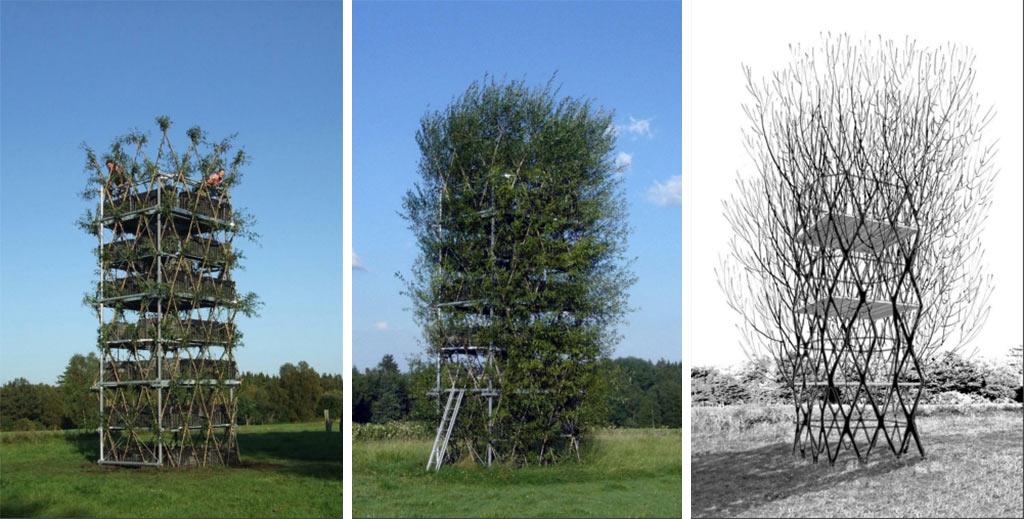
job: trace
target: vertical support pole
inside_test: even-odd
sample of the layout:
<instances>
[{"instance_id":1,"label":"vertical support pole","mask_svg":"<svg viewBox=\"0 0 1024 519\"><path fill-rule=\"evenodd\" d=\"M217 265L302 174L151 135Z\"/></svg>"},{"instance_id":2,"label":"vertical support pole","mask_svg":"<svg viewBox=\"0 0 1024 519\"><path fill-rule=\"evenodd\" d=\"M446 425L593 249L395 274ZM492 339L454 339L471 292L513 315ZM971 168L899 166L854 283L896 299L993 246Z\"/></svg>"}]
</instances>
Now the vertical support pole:
<instances>
[{"instance_id":1,"label":"vertical support pole","mask_svg":"<svg viewBox=\"0 0 1024 519\"><path fill-rule=\"evenodd\" d=\"M437 349L435 383L435 389L437 397L437 410L439 414L441 411L441 407L440 403L441 397L441 382L442 360L442 350L443 344L438 344ZM441 323L441 308L436 308L437 322Z\"/></svg>"},{"instance_id":2,"label":"vertical support pole","mask_svg":"<svg viewBox=\"0 0 1024 519\"><path fill-rule=\"evenodd\" d=\"M98 217L96 223L99 246L98 259L100 274L98 294L99 298L98 319L101 331L100 336L100 346L101 352L99 366L99 423L98 427L99 439L99 461L105 461L105 452L104 433L106 423L104 409L104 364L106 360L107 345L103 338L102 330L104 309L103 300L103 288L105 276L103 249L104 242L103 235L103 223L106 187L101 185L100 191Z\"/></svg>"},{"instance_id":3,"label":"vertical support pole","mask_svg":"<svg viewBox=\"0 0 1024 519\"><path fill-rule=\"evenodd\" d=\"M157 336L156 343L157 377L158 381L157 392L157 439L158 461L159 465L163 466L163 403L162 399L163 387L162 367L163 363L162 334L163 315L162 310L162 297L158 292L157 309ZM162 236L162 197L163 179L158 172L157 181L157 285L162 286L162 267L163 259Z\"/></svg>"},{"instance_id":4,"label":"vertical support pole","mask_svg":"<svg viewBox=\"0 0 1024 519\"><path fill-rule=\"evenodd\" d=\"M487 380L487 467L492 465L494 456L493 441L493 413L494 388L493 377L494 371L493 360L493 339L489 339L487 355L484 367L484 374ZM490 323L493 327L493 306L488 309Z\"/></svg>"},{"instance_id":5,"label":"vertical support pole","mask_svg":"<svg viewBox=\"0 0 1024 519\"><path fill-rule=\"evenodd\" d=\"M437 350L435 387L437 402L437 413L441 414L441 379L443 347L443 343L436 345ZM438 243L441 242L442 231L441 222L443 215L443 199L446 188L446 184L443 178L438 193L437 210L437 221L435 227ZM442 312L440 307L436 307L436 321L439 332L442 325ZM437 253L437 265L436 267L439 271L442 267L443 253L443 249L439 247Z\"/></svg>"},{"instance_id":6,"label":"vertical support pole","mask_svg":"<svg viewBox=\"0 0 1024 519\"><path fill-rule=\"evenodd\" d=\"M493 401L494 397L493 372L493 336L489 340L484 372L487 382L487 467L491 466L494 458L493 443ZM489 254L493 269L491 273L492 280L497 280L497 264L495 251L496 241L496 222L495 218L496 208L495 186L492 184L490 196L490 218ZM494 324L494 305L489 300L488 305L488 324L493 330Z\"/></svg>"},{"instance_id":7,"label":"vertical support pole","mask_svg":"<svg viewBox=\"0 0 1024 519\"><path fill-rule=\"evenodd\" d=\"M492 427L493 425L493 393L488 393L488 424L487 461L488 468L492 465L494 456ZM490 382L489 384L489 390L490 388Z\"/></svg>"}]
</instances>

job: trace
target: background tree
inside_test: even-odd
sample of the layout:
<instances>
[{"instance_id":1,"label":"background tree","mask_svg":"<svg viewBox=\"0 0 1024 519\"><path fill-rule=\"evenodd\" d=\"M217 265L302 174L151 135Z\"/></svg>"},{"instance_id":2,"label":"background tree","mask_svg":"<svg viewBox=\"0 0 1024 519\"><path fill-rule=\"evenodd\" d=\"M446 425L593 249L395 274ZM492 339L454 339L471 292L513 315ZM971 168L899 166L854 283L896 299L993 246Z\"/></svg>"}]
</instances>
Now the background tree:
<instances>
[{"instance_id":1,"label":"background tree","mask_svg":"<svg viewBox=\"0 0 1024 519\"><path fill-rule=\"evenodd\" d=\"M62 394L64 422L61 427L68 428L96 429L99 423L97 394L91 389L98 376L99 368L99 360L95 353L90 352L87 356L76 354L72 356L58 381L59 390Z\"/></svg>"},{"instance_id":2,"label":"background tree","mask_svg":"<svg viewBox=\"0 0 1024 519\"><path fill-rule=\"evenodd\" d=\"M515 463L555 461L567 453L568 435L583 439L599 397L594 394L602 383L599 367L619 338L614 329L626 310L626 289L634 280L624 256L626 235L625 206L613 156L615 133L611 113L593 106L589 101L558 97L551 85L532 90L522 82L499 83L489 78L473 84L445 110L425 115L418 133L420 182L405 195L404 213L421 249L407 288L427 340L429 354L436 354L450 333L505 349L496 371L502 391L494 430L506 458ZM453 439L473 449L485 435L486 417L474 398L464 405ZM470 301L470 305L438 315L435 304Z\"/></svg>"},{"instance_id":3,"label":"background tree","mask_svg":"<svg viewBox=\"0 0 1024 519\"><path fill-rule=\"evenodd\" d=\"M1014 399L1019 402L1024 402L1024 345L1017 345L1010 348L1009 359L1009 365L1012 372L1016 375L1017 381Z\"/></svg>"},{"instance_id":4,"label":"background tree","mask_svg":"<svg viewBox=\"0 0 1024 519\"><path fill-rule=\"evenodd\" d=\"M611 360L607 365L607 373L614 382L615 390L611 393L610 412L609 420L613 423L629 427L640 427L660 422L659 403L652 389L657 382L657 373L654 365L650 361L632 357Z\"/></svg>"},{"instance_id":5,"label":"background tree","mask_svg":"<svg viewBox=\"0 0 1024 519\"><path fill-rule=\"evenodd\" d=\"M287 411L287 421L306 421L318 418L317 403L322 393L319 374L304 361L300 361L297 366L286 362L279 370L280 380Z\"/></svg>"},{"instance_id":6,"label":"background tree","mask_svg":"<svg viewBox=\"0 0 1024 519\"><path fill-rule=\"evenodd\" d=\"M5 384L0 389L0 428L7 430L12 429L28 430L41 429L59 429L63 421L63 403L61 399L61 394L56 387L44 384L33 384L22 378L17 378Z\"/></svg>"},{"instance_id":7,"label":"background tree","mask_svg":"<svg viewBox=\"0 0 1024 519\"><path fill-rule=\"evenodd\" d=\"M408 399L406 383L392 355L384 355L377 367L375 380L376 386L374 391L376 398L371 407L372 421L376 423L383 423L400 419L408 413Z\"/></svg>"},{"instance_id":8,"label":"background tree","mask_svg":"<svg viewBox=\"0 0 1024 519\"><path fill-rule=\"evenodd\" d=\"M749 403L753 400L751 388L745 385L736 378L713 367L692 367L691 372L691 400L694 405L729 405Z\"/></svg>"},{"instance_id":9,"label":"background tree","mask_svg":"<svg viewBox=\"0 0 1024 519\"><path fill-rule=\"evenodd\" d=\"M340 420L342 411L343 400L342 391L340 390L330 390L323 393L319 399L316 408L322 412L324 409L328 410L331 420Z\"/></svg>"},{"instance_id":10,"label":"background tree","mask_svg":"<svg viewBox=\"0 0 1024 519\"><path fill-rule=\"evenodd\" d=\"M403 419L408 416L410 404L408 388L409 381L401 372L392 355L386 354L375 368L369 369L360 374L356 369L353 374L353 421L360 423L384 423Z\"/></svg>"}]
</instances>

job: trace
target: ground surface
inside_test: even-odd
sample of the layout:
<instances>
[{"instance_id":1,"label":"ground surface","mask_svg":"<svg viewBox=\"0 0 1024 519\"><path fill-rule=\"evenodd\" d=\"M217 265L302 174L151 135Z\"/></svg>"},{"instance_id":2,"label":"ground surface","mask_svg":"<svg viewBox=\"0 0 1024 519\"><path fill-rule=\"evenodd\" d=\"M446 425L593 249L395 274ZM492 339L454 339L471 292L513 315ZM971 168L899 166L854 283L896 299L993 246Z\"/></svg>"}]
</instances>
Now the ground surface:
<instances>
[{"instance_id":1,"label":"ground surface","mask_svg":"<svg viewBox=\"0 0 1024 519\"><path fill-rule=\"evenodd\" d=\"M1024 416L1019 408L1014 411L967 411L963 414L936 414L918 419L927 456L924 460L915 451L898 461L887 451L878 451L867 464L859 464L850 453L842 453L834 468L825 463L813 464L792 454L793 431L791 422L779 419L783 415L792 420L789 409L771 411L721 408L693 410L692 509L693 517L802 517L1022 517L1024 510Z\"/></svg>"},{"instance_id":2,"label":"ground surface","mask_svg":"<svg viewBox=\"0 0 1024 519\"><path fill-rule=\"evenodd\" d=\"M585 453L582 462L556 466L512 468L507 467L445 466L437 473L426 473L425 467L431 446L430 440L359 441L353 445L353 512L356 517L455 517L459 516L550 517L644 517L679 517L681 513L681 436L679 430L636 429L599 431L590 451Z\"/></svg>"},{"instance_id":3,"label":"ground surface","mask_svg":"<svg viewBox=\"0 0 1024 519\"><path fill-rule=\"evenodd\" d=\"M342 435L337 432L327 434L320 423L241 427L238 437L243 465L237 468L167 469L146 468L142 469L104 467L97 465L98 443L97 434L0 433L0 517L47 516L144 517L340 517L342 504Z\"/></svg>"}]
</instances>

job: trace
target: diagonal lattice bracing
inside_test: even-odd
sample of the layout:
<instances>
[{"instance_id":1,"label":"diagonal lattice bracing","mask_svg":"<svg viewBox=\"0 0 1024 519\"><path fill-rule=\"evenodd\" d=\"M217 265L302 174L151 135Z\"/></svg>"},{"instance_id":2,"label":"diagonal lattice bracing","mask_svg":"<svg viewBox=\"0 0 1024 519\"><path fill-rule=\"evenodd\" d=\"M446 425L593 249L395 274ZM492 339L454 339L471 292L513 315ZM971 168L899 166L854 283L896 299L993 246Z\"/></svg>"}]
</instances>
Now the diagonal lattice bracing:
<instances>
[{"instance_id":1,"label":"diagonal lattice bracing","mask_svg":"<svg viewBox=\"0 0 1024 519\"><path fill-rule=\"evenodd\" d=\"M898 457L908 451L908 438L913 438L920 454L925 455L916 430L915 413L921 390L920 377L910 377L917 364L913 334L905 334L899 323L914 319L921 302L905 280L913 277L916 266L912 252L918 234L911 218L906 215L908 204L888 179L862 177L830 178L807 187L798 206L806 226L798 231L795 245L805 267L798 274L801 299L793 308L801 324L796 358L791 375L795 410L794 450L817 461L822 456L833 464L843 450L850 450L860 459L864 459L879 446L885 446Z\"/></svg>"}]
</instances>

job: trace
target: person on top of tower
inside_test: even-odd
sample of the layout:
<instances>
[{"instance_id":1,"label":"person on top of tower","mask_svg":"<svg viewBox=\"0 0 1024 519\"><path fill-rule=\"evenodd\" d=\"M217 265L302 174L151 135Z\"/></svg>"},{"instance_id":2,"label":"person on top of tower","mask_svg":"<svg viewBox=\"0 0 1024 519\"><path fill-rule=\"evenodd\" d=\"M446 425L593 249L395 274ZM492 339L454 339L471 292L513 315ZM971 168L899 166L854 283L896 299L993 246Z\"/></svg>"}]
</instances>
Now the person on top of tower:
<instances>
[{"instance_id":1,"label":"person on top of tower","mask_svg":"<svg viewBox=\"0 0 1024 519\"><path fill-rule=\"evenodd\" d=\"M128 182L128 179L123 175L124 171L123 167L118 164L112 159L107 159L105 163L109 174L112 196L116 197L120 195L125 186Z\"/></svg>"},{"instance_id":2,"label":"person on top of tower","mask_svg":"<svg viewBox=\"0 0 1024 519\"><path fill-rule=\"evenodd\" d=\"M220 187L223 181L225 173L223 169L219 169L218 171L214 173L209 175L205 180L205 185L210 189L212 194L220 195Z\"/></svg>"},{"instance_id":3,"label":"person on top of tower","mask_svg":"<svg viewBox=\"0 0 1024 519\"><path fill-rule=\"evenodd\" d=\"M219 186L222 182L225 174L223 168L218 171L210 175L206 179L206 185L210 187L214 187Z\"/></svg>"}]
</instances>

